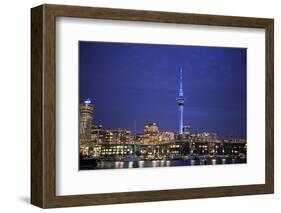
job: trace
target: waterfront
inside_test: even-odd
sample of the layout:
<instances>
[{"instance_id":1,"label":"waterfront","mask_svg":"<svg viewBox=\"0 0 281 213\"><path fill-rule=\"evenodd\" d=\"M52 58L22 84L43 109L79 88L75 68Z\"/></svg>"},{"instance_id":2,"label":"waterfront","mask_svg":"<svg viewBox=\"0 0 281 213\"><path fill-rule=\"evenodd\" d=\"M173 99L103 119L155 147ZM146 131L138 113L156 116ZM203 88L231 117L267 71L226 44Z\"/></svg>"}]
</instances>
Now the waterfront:
<instances>
[{"instance_id":1,"label":"waterfront","mask_svg":"<svg viewBox=\"0 0 281 213\"><path fill-rule=\"evenodd\" d=\"M110 169L116 169L133 168L137 168L158 167L163 167L182 166L186 166L207 165L211 165L232 164L239 164L246 163L246 159L244 158L226 158L218 157L216 158L199 159L177 160L162 160L140 161L97 161L95 165L91 166L80 166L80 170L89 170Z\"/></svg>"}]
</instances>

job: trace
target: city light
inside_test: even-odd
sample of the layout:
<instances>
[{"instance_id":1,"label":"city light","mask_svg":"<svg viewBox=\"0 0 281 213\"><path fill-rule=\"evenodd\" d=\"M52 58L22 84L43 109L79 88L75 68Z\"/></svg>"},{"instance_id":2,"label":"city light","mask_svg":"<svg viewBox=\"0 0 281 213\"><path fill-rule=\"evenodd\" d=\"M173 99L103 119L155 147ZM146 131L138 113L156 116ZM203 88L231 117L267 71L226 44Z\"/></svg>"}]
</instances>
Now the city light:
<instances>
[{"instance_id":1,"label":"city light","mask_svg":"<svg viewBox=\"0 0 281 213\"><path fill-rule=\"evenodd\" d=\"M191 125L185 124L183 119L185 98L183 88L183 70L180 68L180 75L179 88L177 100L179 115L179 127L178 131L162 131L159 125L155 122L149 122L145 124L141 133L132 132L131 130L118 128L116 129L103 129L101 124L94 123L95 106L89 98L80 104L80 127L79 131L80 155L80 169L95 169L118 168L132 168L170 166L205 165L210 165L234 163L246 163L247 145L245 139L237 139L231 138L227 140L220 140L215 133L210 132L192 133Z\"/></svg>"},{"instance_id":2,"label":"city light","mask_svg":"<svg viewBox=\"0 0 281 213\"><path fill-rule=\"evenodd\" d=\"M89 99L91 98L87 98L84 102L86 104L91 104L93 102Z\"/></svg>"}]
</instances>

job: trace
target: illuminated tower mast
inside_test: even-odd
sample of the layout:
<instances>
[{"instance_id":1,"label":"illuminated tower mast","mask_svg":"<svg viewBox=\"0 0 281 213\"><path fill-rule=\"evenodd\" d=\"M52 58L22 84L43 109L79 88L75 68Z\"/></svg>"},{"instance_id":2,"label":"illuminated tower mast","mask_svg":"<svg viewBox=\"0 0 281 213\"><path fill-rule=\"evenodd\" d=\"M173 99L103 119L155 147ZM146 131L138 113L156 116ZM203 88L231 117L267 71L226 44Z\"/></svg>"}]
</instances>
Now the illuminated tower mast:
<instances>
[{"instance_id":1,"label":"illuminated tower mast","mask_svg":"<svg viewBox=\"0 0 281 213\"><path fill-rule=\"evenodd\" d=\"M181 67L180 72L180 79L179 90L179 94L177 99L177 103L179 108L179 134L182 135L183 133L183 118L184 102L185 98L184 100L183 84L182 69Z\"/></svg>"}]
</instances>

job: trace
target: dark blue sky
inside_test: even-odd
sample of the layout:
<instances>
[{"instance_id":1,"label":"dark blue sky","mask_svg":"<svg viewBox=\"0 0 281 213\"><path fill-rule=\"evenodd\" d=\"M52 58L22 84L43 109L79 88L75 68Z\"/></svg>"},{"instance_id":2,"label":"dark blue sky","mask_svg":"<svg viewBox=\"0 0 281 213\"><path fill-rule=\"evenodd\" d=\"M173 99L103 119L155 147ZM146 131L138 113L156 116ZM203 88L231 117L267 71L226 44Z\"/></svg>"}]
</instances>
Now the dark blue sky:
<instances>
[{"instance_id":1,"label":"dark blue sky","mask_svg":"<svg viewBox=\"0 0 281 213\"><path fill-rule=\"evenodd\" d=\"M219 138L227 138L233 136L239 138L246 138L246 72L247 50L243 48L232 48L210 47L140 44L101 42L79 42L80 102L90 97L95 105L94 118L94 123L102 125L104 129L123 128L134 130L134 124L136 120L136 128L138 133L142 132L145 124L149 122L157 122L160 130L178 131L178 109L176 99L178 94L179 80L179 68L183 67L184 93L185 98L184 115L184 123L191 125L191 132L216 132Z\"/></svg>"}]
</instances>

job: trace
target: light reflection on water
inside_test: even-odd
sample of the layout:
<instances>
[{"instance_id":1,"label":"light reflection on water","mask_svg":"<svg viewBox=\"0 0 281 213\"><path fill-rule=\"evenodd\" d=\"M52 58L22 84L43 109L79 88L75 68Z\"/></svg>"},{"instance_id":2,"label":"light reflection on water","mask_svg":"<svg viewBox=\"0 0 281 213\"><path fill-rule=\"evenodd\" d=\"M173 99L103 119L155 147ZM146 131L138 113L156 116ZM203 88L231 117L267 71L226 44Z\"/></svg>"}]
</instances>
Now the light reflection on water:
<instances>
[{"instance_id":1,"label":"light reflection on water","mask_svg":"<svg viewBox=\"0 0 281 213\"><path fill-rule=\"evenodd\" d=\"M138 163L139 167L134 167L137 168L142 168L144 164L144 161L138 161Z\"/></svg>"},{"instance_id":2,"label":"light reflection on water","mask_svg":"<svg viewBox=\"0 0 281 213\"><path fill-rule=\"evenodd\" d=\"M124 162L120 161L116 161L115 164L114 168L124 168ZM127 166L126 168L128 168Z\"/></svg>"},{"instance_id":3,"label":"light reflection on water","mask_svg":"<svg viewBox=\"0 0 281 213\"><path fill-rule=\"evenodd\" d=\"M130 161L128 165L128 168L133 168L133 161Z\"/></svg>"},{"instance_id":4,"label":"light reflection on water","mask_svg":"<svg viewBox=\"0 0 281 213\"><path fill-rule=\"evenodd\" d=\"M168 167L172 166L170 165L171 161L166 161L166 166Z\"/></svg>"},{"instance_id":5,"label":"light reflection on water","mask_svg":"<svg viewBox=\"0 0 281 213\"><path fill-rule=\"evenodd\" d=\"M190 165L195 165L195 160L192 159L190 162Z\"/></svg>"},{"instance_id":6,"label":"light reflection on water","mask_svg":"<svg viewBox=\"0 0 281 213\"><path fill-rule=\"evenodd\" d=\"M204 165L208 165L227 164L246 163L246 159L218 158L220 159L211 158L209 159L204 159L178 160L166 160L140 161L99 161L94 169L112 169L131 168L135 168L154 167L162 167L181 166L185 166Z\"/></svg>"}]
</instances>

